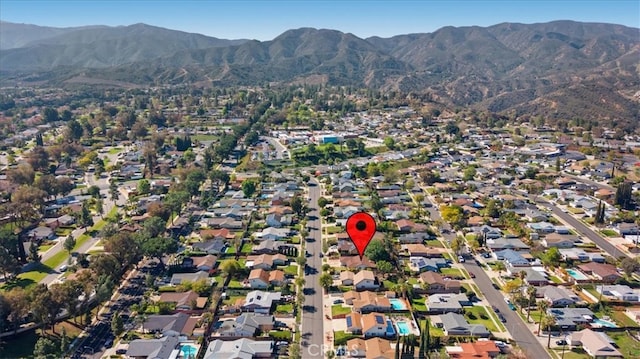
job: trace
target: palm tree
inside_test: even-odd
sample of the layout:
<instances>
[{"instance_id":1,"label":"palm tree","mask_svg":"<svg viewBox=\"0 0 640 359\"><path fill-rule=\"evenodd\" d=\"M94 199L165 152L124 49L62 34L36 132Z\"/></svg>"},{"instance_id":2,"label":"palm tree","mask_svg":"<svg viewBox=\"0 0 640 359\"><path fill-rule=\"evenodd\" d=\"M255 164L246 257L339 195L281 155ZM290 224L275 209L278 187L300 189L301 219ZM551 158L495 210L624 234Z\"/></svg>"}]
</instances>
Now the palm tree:
<instances>
[{"instance_id":1,"label":"palm tree","mask_svg":"<svg viewBox=\"0 0 640 359\"><path fill-rule=\"evenodd\" d=\"M545 300L541 300L543 301L538 302L538 307L540 311L539 321L538 332L537 330L539 336L541 328L541 327L544 315L545 317L546 315L546 310L548 309L549 305Z\"/></svg>"},{"instance_id":2,"label":"palm tree","mask_svg":"<svg viewBox=\"0 0 640 359\"><path fill-rule=\"evenodd\" d=\"M526 291L527 293L528 299L527 318L527 322L529 322L529 319L531 310L532 302L535 302L536 292L536 291L535 287L531 286L529 286Z\"/></svg>"},{"instance_id":3,"label":"palm tree","mask_svg":"<svg viewBox=\"0 0 640 359\"><path fill-rule=\"evenodd\" d=\"M495 264L495 268L498 272L499 276L500 276L502 271L506 270L506 266L505 266L504 262L500 261L497 261Z\"/></svg>"},{"instance_id":4,"label":"palm tree","mask_svg":"<svg viewBox=\"0 0 640 359\"><path fill-rule=\"evenodd\" d=\"M547 329L548 333L548 340L547 347L550 348L551 328L553 326L556 324L556 320L555 317L551 316L545 316L544 321L544 325Z\"/></svg>"}]
</instances>

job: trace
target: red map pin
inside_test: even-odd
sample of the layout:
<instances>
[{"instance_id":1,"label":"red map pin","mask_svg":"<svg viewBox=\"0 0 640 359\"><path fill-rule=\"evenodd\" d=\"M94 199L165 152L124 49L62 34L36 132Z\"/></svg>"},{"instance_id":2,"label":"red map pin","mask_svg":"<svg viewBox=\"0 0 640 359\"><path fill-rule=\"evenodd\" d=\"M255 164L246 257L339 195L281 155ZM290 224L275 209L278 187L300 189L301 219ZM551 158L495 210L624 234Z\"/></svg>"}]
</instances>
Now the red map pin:
<instances>
[{"instance_id":1,"label":"red map pin","mask_svg":"<svg viewBox=\"0 0 640 359\"><path fill-rule=\"evenodd\" d=\"M374 218L369 214L365 212L359 212L352 215L347 219L346 226L346 230L348 235L355 246L361 258L363 257L366 248L376 232L376 224Z\"/></svg>"}]
</instances>

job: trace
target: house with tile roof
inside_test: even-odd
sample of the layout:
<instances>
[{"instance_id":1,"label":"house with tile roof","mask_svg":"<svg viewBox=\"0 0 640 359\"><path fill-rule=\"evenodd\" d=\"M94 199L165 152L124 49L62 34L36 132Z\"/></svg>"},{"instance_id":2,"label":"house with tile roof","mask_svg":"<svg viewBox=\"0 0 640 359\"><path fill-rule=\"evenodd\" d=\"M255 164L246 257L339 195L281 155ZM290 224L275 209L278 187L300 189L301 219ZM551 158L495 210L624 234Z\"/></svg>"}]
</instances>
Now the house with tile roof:
<instances>
[{"instance_id":1,"label":"house with tile roof","mask_svg":"<svg viewBox=\"0 0 640 359\"><path fill-rule=\"evenodd\" d=\"M384 339L375 337L375 338L364 339L360 338L354 338L346 342L347 352L352 357L356 358L375 359L391 359L395 358L395 349L391 347L390 341Z\"/></svg>"}]
</instances>

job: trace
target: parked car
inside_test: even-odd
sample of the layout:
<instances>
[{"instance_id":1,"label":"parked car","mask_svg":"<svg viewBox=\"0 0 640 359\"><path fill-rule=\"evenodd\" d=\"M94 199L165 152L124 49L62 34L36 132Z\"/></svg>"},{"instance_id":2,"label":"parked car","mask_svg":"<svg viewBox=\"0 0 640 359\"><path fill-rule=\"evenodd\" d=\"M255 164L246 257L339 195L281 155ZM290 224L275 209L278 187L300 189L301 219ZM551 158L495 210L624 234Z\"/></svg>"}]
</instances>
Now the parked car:
<instances>
[{"instance_id":1,"label":"parked car","mask_svg":"<svg viewBox=\"0 0 640 359\"><path fill-rule=\"evenodd\" d=\"M557 345L562 346L563 346L568 344L566 340L562 339L564 340L557 340L556 343Z\"/></svg>"}]
</instances>

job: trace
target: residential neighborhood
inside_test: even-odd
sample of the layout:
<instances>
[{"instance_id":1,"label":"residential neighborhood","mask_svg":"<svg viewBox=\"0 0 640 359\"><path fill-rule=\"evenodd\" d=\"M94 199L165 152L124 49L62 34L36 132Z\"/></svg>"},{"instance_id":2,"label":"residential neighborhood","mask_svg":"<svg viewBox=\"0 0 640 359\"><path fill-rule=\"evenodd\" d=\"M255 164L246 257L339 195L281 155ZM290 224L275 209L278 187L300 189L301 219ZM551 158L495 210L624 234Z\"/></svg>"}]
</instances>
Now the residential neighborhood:
<instances>
[{"instance_id":1,"label":"residential neighborhood","mask_svg":"<svg viewBox=\"0 0 640 359\"><path fill-rule=\"evenodd\" d=\"M486 129L445 112L428 118L409 106L351 111L318 126L283 126L260 119L272 109L265 103L239 106L231 116L220 109L236 106L234 96L219 94L206 111L180 107L179 95L153 100L153 113L140 109L126 113L112 105L51 109L89 122L90 114L122 126L123 134L107 128L95 136L80 125L75 141L65 142L76 124L55 121L3 139L0 180L4 202L2 303L7 303L1 340L8 343L40 331L48 342L65 340L65 357L81 358L365 358L480 357L575 358L630 358L640 356L640 284L638 195L640 166L638 138L612 139L604 132L585 141L577 128L566 134L530 123ZM378 229L361 257L344 228L349 217L362 211L372 215ZM149 133L134 124L152 118L160 123ZM365 95L351 95L353 102L363 101ZM176 114L191 118L187 124L179 121ZM33 122L44 117L37 109Z\"/></svg>"}]
</instances>

